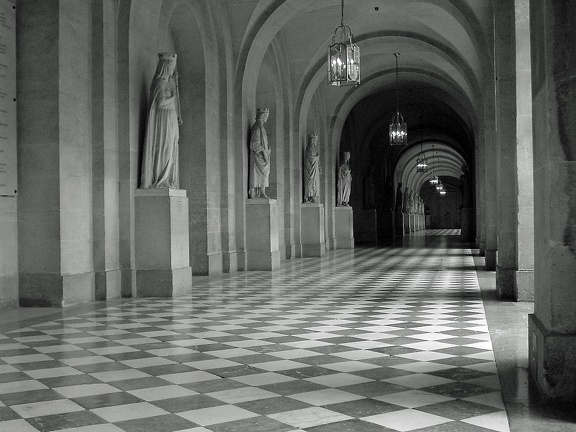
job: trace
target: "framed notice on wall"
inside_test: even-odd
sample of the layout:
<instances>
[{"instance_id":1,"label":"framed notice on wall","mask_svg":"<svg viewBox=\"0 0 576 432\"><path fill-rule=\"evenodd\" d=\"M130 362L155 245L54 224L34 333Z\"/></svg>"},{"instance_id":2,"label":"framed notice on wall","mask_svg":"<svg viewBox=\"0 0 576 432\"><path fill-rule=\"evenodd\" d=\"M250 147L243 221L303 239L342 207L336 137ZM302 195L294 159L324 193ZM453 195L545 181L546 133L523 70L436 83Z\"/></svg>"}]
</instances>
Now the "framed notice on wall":
<instances>
[{"instance_id":1,"label":"framed notice on wall","mask_svg":"<svg viewBox=\"0 0 576 432\"><path fill-rule=\"evenodd\" d=\"M0 0L0 196L15 196L17 192L17 153L16 130L16 47L15 18L16 12L14 4L7 0Z\"/></svg>"}]
</instances>

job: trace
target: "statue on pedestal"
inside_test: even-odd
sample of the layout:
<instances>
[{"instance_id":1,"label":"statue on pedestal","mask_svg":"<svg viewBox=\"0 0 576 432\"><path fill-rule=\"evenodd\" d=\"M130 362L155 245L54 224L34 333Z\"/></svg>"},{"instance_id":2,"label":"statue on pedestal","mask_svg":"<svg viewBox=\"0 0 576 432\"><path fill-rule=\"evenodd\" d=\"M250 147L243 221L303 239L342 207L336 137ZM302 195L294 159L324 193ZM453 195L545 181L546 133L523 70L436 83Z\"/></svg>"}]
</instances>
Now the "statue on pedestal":
<instances>
[{"instance_id":1,"label":"statue on pedestal","mask_svg":"<svg viewBox=\"0 0 576 432\"><path fill-rule=\"evenodd\" d=\"M258 108L256 120L251 129L250 138L250 185L249 194L250 198L270 198L266 195L265 188L269 186L270 162L270 149L264 124L267 120L269 116L269 108Z\"/></svg>"},{"instance_id":2,"label":"statue on pedestal","mask_svg":"<svg viewBox=\"0 0 576 432\"><path fill-rule=\"evenodd\" d=\"M304 202L315 203L319 203L320 187L320 172L318 146L318 135L314 134L308 136L308 143L305 150L304 163L304 186L305 190L304 197Z\"/></svg>"},{"instance_id":3,"label":"statue on pedestal","mask_svg":"<svg viewBox=\"0 0 576 432\"><path fill-rule=\"evenodd\" d=\"M182 124L180 110L178 87L178 76L176 70L176 54L160 53L156 71L150 89L150 103L145 136L141 174L140 188L179 188L178 146L179 140L179 125Z\"/></svg>"},{"instance_id":4,"label":"statue on pedestal","mask_svg":"<svg viewBox=\"0 0 576 432\"><path fill-rule=\"evenodd\" d=\"M350 152L343 152L344 159L342 163L339 168L338 175L338 182L337 186L338 192L337 206L349 206L349 200L351 189L351 180L352 182L351 168L349 162L350 156Z\"/></svg>"}]
</instances>

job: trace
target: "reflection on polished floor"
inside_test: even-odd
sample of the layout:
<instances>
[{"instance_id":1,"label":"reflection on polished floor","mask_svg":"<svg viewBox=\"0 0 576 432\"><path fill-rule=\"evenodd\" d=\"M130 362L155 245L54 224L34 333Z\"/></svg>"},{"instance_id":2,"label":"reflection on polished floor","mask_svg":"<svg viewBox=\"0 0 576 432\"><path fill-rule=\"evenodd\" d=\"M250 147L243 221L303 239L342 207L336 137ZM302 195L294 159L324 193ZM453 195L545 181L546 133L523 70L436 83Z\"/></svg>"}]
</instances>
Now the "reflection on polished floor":
<instances>
[{"instance_id":1,"label":"reflection on polished floor","mask_svg":"<svg viewBox=\"0 0 576 432\"><path fill-rule=\"evenodd\" d=\"M523 331L524 306L505 304L510 325L498 310L503 304L490 299L490 275L476 273L473 252L459 244L455 231L430 231L391 247L330 251L325 258L289 260L274 272L247 272L209 277L194 277L194 295L175 299L126 299L58 311L19 310L4 314L0 330L0 432L74 431L79 432L153 431L158 432L232 432L449 431L570 430L570 419L557 415L547 422L545 410L532 410L518 397L520 370L525 370L524 352L525 334L519 335L517 351L507 351L510 341L505 328ZM494 316L501 332L493 332L486 321L485 306L489 317ZM499 356L504 354L503 367L495 362L491 333ZM505 407L502 389L512 402Z\"/></svg>"}]
</instances>

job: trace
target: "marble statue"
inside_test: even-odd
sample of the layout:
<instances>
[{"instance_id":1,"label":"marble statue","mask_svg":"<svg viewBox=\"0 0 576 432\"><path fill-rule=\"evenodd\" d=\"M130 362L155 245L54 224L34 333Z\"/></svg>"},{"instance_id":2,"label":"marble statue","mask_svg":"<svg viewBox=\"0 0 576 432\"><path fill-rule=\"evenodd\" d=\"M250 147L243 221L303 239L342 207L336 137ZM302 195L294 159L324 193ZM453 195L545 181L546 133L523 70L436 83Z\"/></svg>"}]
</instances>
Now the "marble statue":
<instances>
[{"instance_id":1,"label":"marble statue","mask_svg":"<svg viewBox=\"0 0 576 432\"><path fill-rule=\"evenodd\" d=\"M258 108L256 120L251 129L250 138L250 185L249 194L250 198L270 198L266 195L265 188L269 186L270 162L270 156L271 152L268 141L266 132L264 125L269 116L269 108Z\"/></svg>"},{"instance_id":2,"label":"marble statue","mask_svg":"<svg viewBox=\"0 0 576 432\"><path fill-rule=\"evenodd\" d=\"M178 76L176 70L176 54L158 53L159 58L156 70L150 89L150 102L146 128L141 171L141 188L179 188L179 160L178 156L179 128L181 122L178 86Z\"/></svg>"},{"instance_id":3,"label":"marble statue","mask_svg":"<svg viewBox=\"0 0 576 432\"><path fill-rule=\"evenodd\" d=\"M349 206L349 200L351 189L351 185L352 179L350 163L349 164L350 156L350 152L343 152L344 159L338 170L338 182L337 186L338 192L337 206Z\"/></svg>"},{"instance_id":4,"label":"marble statue","mask_svg":"<svg viewBox=\"0 0 576 432\"><path fill-rule=\"evenodd\" d=\"M409 204L410 204L409 200L410 196L409 197L410 191L406 188L404 188L403 196L402 211L404 213L409 213Z\"/></svg>"},{"instance_id":5,"label":"marble statue","mask_svg":"<svg viewBox=\"0 0 576 432\"><path fill-rule=\"evenodd\" d=\"M304 165L304 185L305 191L304 198L304 202L317 203L319 202L320 188L320 172L318 146L318 135L314 134L309 136L308 143L305 150Z\"/></svg>"},{"instance_id":6,"label":"marble statue","mask_svg":"<svg viewBox=\"0 0 576 432\"><path fill-rule=\"evenodd\" d=\"M375 195L374 172L374 167L370 166L366 177L364 183L364 202L365 208L369 209L373 209L376 205L375 200Z\"/></svg>"}]
</instances>

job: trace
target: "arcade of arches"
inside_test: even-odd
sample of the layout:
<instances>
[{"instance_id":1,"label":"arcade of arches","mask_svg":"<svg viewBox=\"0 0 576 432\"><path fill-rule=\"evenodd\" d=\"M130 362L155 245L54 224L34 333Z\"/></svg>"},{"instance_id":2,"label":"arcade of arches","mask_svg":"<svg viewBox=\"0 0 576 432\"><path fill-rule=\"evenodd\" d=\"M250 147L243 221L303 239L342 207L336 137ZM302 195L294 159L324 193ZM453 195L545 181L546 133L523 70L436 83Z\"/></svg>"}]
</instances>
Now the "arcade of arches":
<instances>
[{"instance_id":1,"label":"arcade of arches","mask_svg":"<svg viewBox=\"0 0 576 432\"><path fill-rule=\"evenodd\" d=\"M576 18L576 3L542 0L345 0L344 18L361 50L361 85L337 87L326 84L326 50L341 17L341 0L4 0L16 5L17 193L0 195L0 305L8 309L20 306L69 306L100 300L151 295L137 269L137 253L143 234L139 227L138 185L149 90L159 52L177 53L182 118L180 129L180 188L186 192L187 234L184 239L193 276L209 276L250 271L256 255L251 248L263 229L248 198L249 134L258 107L271 109L266 128L272 152L267 221L277 233L271 264L299 259L365 243L384 245L427 228L461 228L461 240L478 251L487 271L494 271L497 296L504 301L534 302L534 313L529 316L530 370L540 393L550 399L576 401L576 162L576 85L576 33L568 23ZM306 248L312 225L303 200L302 163L308 135L318 134L321 172L319 210L314 219L318 248ZM351 152L352 186L348 221L335 201L338 169L344 151ZM408 125L408 146L389 146L388 125L396 109L395 56L398 52L398 107ZM425 216L409 219L399 204L399 192L424 199ZM431 173L438 175L449 193L440 198L427 185ZM422 151L428 158L428 172L417 174L414 163ZM353 228L353 240L339 241L343 222ZM170 272L162 277L179 278L181 273Z\"/></svg>"}]
</instances>

